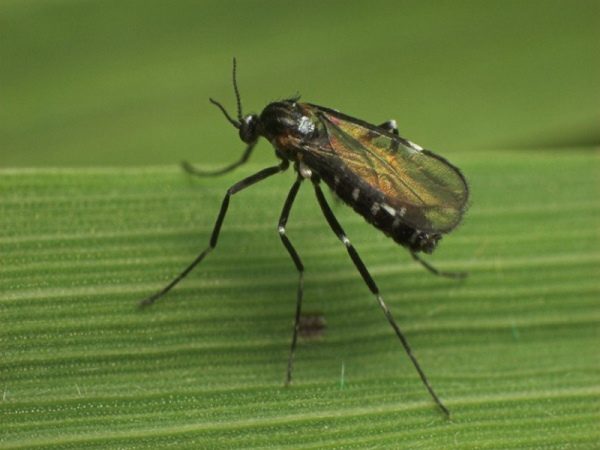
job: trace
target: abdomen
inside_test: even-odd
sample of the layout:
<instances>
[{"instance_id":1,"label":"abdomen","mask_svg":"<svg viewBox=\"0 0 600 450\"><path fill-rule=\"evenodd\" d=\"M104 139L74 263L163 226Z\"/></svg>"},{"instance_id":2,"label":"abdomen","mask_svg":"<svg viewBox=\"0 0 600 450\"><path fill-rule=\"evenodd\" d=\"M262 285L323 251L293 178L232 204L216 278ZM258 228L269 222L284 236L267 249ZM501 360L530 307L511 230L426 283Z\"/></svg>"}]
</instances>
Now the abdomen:
<instances>
[{"instance_id":1,"label":"abdomen","mask_svg":"<svg viewBox=\"0 0 600 450\"><path fill-rule=\"evenodd\" d=\"M441 234L426 233L403 223L398 212L386 204L384 194L363 181L353 173L335 168L318 165L318 169L313 169L341 200L351 207L368 222L401 245L415 252L422 251L426 253L432 253L441 238ZM314 167L309 161L305 161L308 165Z\"/></svg>"}]
</instances>

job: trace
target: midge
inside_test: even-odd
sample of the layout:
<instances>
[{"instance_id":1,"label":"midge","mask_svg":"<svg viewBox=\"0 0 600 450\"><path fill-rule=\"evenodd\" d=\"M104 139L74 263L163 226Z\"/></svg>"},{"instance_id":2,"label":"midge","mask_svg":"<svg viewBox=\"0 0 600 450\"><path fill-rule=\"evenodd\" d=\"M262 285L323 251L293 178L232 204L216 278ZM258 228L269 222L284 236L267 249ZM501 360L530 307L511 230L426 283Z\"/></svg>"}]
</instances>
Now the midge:
<instances>
[{"instance_id":1,"label":"midge","mask_svg":"<svg viewBox=\"0 0 600 450\"><path fill-rule=\"evenodd\" d=\"M203 172L184 162L184 167L189 173L200 176L212 176L227 173L246 162L260 137L268 139L275 149L275 155L282 161L277 165L266 168L232 185L226 192L208 245L186 269L161 290L141 302L141 306L149 306L164 295L180 281L216 247L231 196L256 183L288 169L291 162L297 175L281 211L278 226L279 235L299 274L297 291L295 320L287 368L286 385L292 381L292 369L301 314L304 266L297 251L286 234L286 226L293 203L303 180L310 180L324 216L330 227L347 249L348 254L394 330L432 398L445 414L450 413L433 389L404 336L383 299L375 282L329 206L321 188L322 180L346 203L369 222L408 250L413 258L433 274L461 278L466 274L441 272L419 257L418 252L432 253L443 234L450 232L459 224L467 206L469 191L466 181L460 170L441 157L399 136L395 121L391 120L377 126L327 108L291 99L272 103L266 106L260 115L243 115L236 77L236 63L233 59L233 85L237 102L237 118L232 118L221 103L210 99L239 132L240 139L248 145L238 161L218 171Z\"/></svg>"}]
</instances>

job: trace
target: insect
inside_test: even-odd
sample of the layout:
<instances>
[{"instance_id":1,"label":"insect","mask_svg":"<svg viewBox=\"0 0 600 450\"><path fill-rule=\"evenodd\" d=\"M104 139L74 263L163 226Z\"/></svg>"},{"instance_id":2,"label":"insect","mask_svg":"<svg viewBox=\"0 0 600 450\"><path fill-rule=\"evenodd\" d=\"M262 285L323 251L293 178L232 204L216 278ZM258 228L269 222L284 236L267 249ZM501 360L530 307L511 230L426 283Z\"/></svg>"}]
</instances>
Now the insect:
<instances>
[{"instance_id":1,"label":"insect","mask_svg":"<svg viewBox=\"0 0 600 450\"><path fill-rule=\"evenodd\" d=\"M295 320L286 373L286 385L290 385L301 315L304 266L299 254L286 233L288 217L300 187L306 179L312 184L321 210L329 226L345 247L353 263L384 313L433 400L448 417L449 411L435 392L381 295L378 287L332 211L321 188L321 181L329 186L337 196L373 225L407 249L413 258L434 274L462 279L466 274L440 271L418 256L418 252L432 254L442 236L458 226L467 207L469 191L466 181L460 170L443 158L399 136L395 121L391 120L376 126L325 107L299 102L297 98L269 103L260 114L243 115L234 59L233 64L233 84L237 105L237 117L233 118L221 103L209 99L239 132L239 137L247 146L239 160L220 170L209 172L201 171L184 162L184 169L196 176L215 176L229 172L247 161L261 136L270 141L280 162L243 179L230 187L226 192L207 247L183 271L161 290L141 302L140 306L149 306L162 297L184 278L216 247L231 197L250 186L286 170L292 163L297 175L284 203L278 223L278 233L298 272Z\"/></svg>"}]
</instances>

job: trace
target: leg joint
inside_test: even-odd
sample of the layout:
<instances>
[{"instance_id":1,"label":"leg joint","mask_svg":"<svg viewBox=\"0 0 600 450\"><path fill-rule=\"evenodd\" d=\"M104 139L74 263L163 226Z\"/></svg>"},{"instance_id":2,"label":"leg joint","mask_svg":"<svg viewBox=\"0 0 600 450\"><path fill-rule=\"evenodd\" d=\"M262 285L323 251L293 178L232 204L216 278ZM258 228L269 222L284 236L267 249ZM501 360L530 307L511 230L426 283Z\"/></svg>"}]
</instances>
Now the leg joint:
<instances>
[{"instance_id":1,"label":"leg joint","mask_svg":"<svg viewBox=\"0 0 600 450\"><path fill-rule=\"evenodd\" d=\"M352 247L352 245L349 239L344 235L340 235L340 239L344 245L348 248Z\"/></svg>"}]
</instances>

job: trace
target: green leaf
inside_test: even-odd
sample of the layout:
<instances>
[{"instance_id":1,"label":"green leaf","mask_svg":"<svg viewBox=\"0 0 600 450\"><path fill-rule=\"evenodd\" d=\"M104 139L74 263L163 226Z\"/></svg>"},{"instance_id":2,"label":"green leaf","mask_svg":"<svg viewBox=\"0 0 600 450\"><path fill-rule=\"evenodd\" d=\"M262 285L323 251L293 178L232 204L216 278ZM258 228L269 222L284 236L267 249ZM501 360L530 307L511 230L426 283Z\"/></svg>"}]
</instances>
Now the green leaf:
<instances>
[{"instance_id":1,"label":"green leaf","mask_svg":"<svg viewBox=\"0 0 600 450\"><path fill-rule=\"evenodd\" d=\"M453 414L447 421L432 402L375 301L320 214L309 185L302 187L287 228L305 263L305 311L321 314L328 323L322 337L298 343L293 387L282 387L294 311L297 274L277 235L276 221L293 176L284 173L233 197L217 249L170 294L148 310L137 310L136 302L161 288L202 250L207 242L225 189L236 180L262 167L252 164L223 179L192 179L176 168L3 170L0 174L0 346L0 447L5 448L157 448L168 446L199 448L263 447L282 448L390 448L593 447L600 441L600 390L598 346L600 279L598 151L500 152L457 154L451 159L464 170L472 186L472 206L461 228L445 238L430 261L442 269L470 271L470 277L462 282L433 277L409 259L408 254L341 204L334 210L368 266L434 386Z\"/></svg>"}]
</instances>

